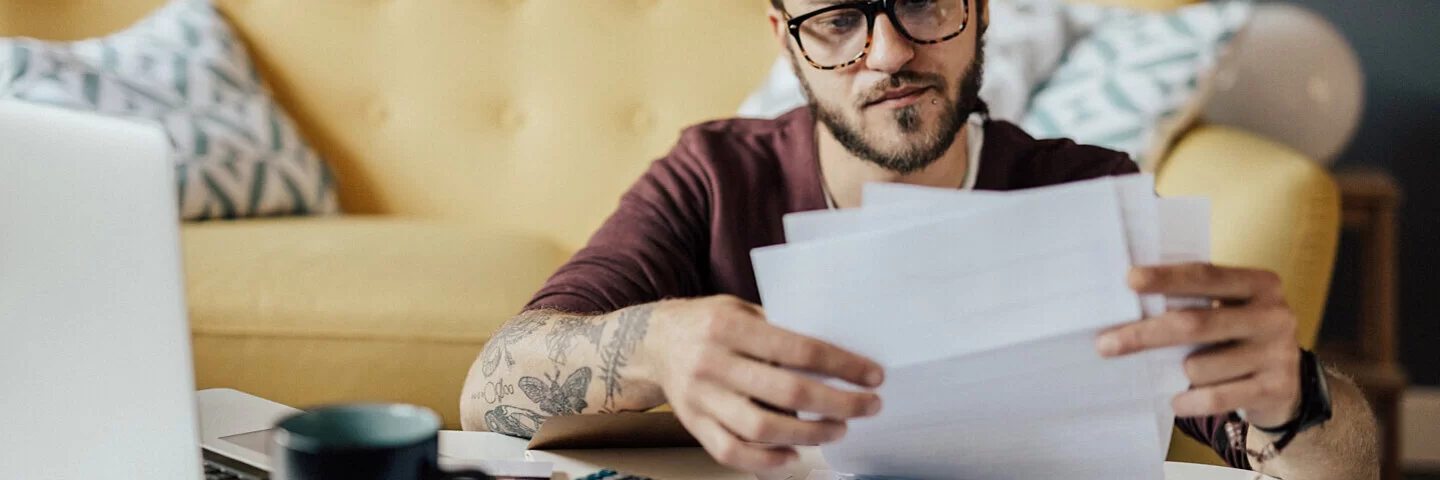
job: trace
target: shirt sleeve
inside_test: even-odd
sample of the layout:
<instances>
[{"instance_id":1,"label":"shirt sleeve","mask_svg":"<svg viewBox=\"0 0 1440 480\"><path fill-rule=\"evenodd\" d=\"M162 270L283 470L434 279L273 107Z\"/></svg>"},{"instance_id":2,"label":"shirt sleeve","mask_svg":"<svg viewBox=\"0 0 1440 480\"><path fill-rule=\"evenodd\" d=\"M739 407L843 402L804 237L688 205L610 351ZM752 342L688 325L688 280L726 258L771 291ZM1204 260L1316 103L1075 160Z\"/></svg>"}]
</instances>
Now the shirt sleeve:
<instances>
[{"instance_id":1,"label":"shirt sleeve","mask_svg":"<svg viewBox=\"0 0 1440 480\"><path fill-rule=\"evenodd\" d=\"M606 313L630 306L673 297L698 297L705 289L702 253L707 249L711 182L682 144L669 155L653 163L646 173L623 195L615 212L607 219L584 247L554 273L526 306L524 310L549 309L577 313Z\"/></svg>"},{"instance_id":2,"label":"shirt sleeve","mask_svg":"<svg viewBox=\"0 0 1440 480\"><path fill-rule=\"evenodd\" d=\"M1139 167L1127 154L1098 147L1086 145L1079 145L1070 140L1062 140L1056 143L1054 152L1065 152L1058 155L1064 158L1075 159L1083 159L1079 161L1055 162L1063 177L1065 182L1077 181L1102 177L1139 173Z\"/></svg>"},{"instance_id":3,"label":"shirt sleeve","mask_svg":"<svg viewBox=\"0 0 1440 480\"><path fill-rule=\"evenodd\" d=\"M1181 432L1194 439L1208 446L1214 451L1231 467L1246 470L1251 469L1248 454L1242 449L1238 450L1231 448L1229 437L1225 429L1225 424L1228 419L1227 415L1186 418L1177 417L1175 423ZM1241 431L1241 444L1244 444L1247 427Z\"/></svg>"},{"instance_id":4,"label":"shirt sleeve","mask_svg":"<svg viewBox=\"0 0 1440 480\"><path fill-rule=\"evenodd\" d=\"M1132 174L1140 172L1138 165L1125 153L1088 145L1080 145L1069 139L1040 140L1029 162L1024 163L1026 170L1015 177L1015 188L1031 188L1073 182L1109 176Z\"/></svg>"}]
</instances>

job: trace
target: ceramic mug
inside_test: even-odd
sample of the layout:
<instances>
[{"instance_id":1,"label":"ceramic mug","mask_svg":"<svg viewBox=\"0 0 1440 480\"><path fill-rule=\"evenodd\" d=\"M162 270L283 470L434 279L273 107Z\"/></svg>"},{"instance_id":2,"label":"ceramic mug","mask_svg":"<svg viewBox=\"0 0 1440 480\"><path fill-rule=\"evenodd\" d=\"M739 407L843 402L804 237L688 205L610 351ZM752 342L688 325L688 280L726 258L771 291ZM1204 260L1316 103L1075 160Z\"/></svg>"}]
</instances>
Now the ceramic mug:
<instances>
[{"instance_id":1,"label":"ceramic mug","mask_svg":"<svg viewBox=\"0 0 1440 480\"><path fill-rule=\"evenodd\" d=\"M286 417L277 424L270 447L273 480L491 480L490 476L477 470L445 471L438 466L438 434L442 421L433 411L417 406L398 404L346 404L322 407Z\"/></svg>"}]
</instances>

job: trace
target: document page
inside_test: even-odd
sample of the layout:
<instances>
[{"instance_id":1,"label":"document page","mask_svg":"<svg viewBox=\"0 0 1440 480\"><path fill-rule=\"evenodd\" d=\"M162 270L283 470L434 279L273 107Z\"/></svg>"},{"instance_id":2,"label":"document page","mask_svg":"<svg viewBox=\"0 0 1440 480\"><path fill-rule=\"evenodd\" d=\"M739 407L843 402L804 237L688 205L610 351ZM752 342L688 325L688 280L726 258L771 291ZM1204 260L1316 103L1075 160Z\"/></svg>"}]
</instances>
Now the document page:
<instances>
[{"instance_id":1,"label":"document page","mask_svg":"<svg viewBox=\"0 0 1440 480\"><path fill-rule=\"evenodd\" d=\"M822 447L827 461L837 472L925 478L1160 478L1173 422L1169 399L1189 386L1180 364L1193 347L1183 347L1106 360L1095 354L1094 336L1104 328L1164 313L1165 309L1204 300L1137 296L1125 282L1131 266L1208 260L1208 203L1204 199L1155 197L1153 176L1133 174L1016 192L966 192L891 184L866 184L862 208L791 214L784 219L787 243L752 251L757 281L769 321L787 329L824 340L878 361L887 368L887 383L878 390L886 405L878 417L853 422L845 441Z\"/></svg>"}]
</instances>

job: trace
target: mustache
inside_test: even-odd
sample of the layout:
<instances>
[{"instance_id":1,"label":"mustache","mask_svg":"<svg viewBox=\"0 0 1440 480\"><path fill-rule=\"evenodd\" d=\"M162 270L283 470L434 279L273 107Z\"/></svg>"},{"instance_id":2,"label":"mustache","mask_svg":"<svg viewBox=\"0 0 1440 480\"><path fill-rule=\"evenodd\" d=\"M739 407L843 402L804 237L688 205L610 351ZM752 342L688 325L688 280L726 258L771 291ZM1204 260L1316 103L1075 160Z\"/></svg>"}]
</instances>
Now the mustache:
<instances>
[{"instance_id":1,"label":"mustache","mask_svg":"<svg viewBox=\"0 0 1440 480\"><path fill-rule=\"evenodd\" d=\"M889 92L900 88L917 87L929 87L941 92L945 91L946 79L937 73L923 73L906 70L902 70L893 74L886 79L879 81L864 92L857 106L862 108L867 105L877 102Z\"/></svg>"}]
</instances>

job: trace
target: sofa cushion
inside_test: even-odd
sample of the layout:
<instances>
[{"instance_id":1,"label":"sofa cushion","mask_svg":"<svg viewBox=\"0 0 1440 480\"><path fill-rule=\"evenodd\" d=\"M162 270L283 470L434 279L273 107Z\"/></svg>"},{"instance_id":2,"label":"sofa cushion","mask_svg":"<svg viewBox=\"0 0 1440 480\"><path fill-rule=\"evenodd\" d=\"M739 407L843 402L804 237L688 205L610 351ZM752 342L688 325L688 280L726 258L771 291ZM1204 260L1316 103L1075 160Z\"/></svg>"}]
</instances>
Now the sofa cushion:
<instances>
[{"instance_id":1,"label":"sofa cushion","mask_svg":"<svg viewBox=\"0 0 1440 480\"><path fill-rule=\"evenodd\" d=\"M330 169L301 137L290 117L269 97L241 40L207 0L175 0L132 27L108 36L67 43L21 38L0 39L0 96L117 116L150 119L162 123L171 138L176 165L182 218L190 220L295 214L335 213L337 205Z\"/></svg>"},{"instance_id":2,"label":"sofa cushion","mask_svg":"<svg viewBox=\"0 0 1440 480\"><path fill-rule=\"evenodd\" d=\"M198 388L230 387L296 407L332 402L360 400L397 401L427 406L441 413L449 427L459 426L458 399L468 368L491 333L516 312L566 256L552 242L526 236L474 232L461 227L397 220L349 217L329 219L288 219L195 223L182 229Z\"/></svg>"}]
</instances>

